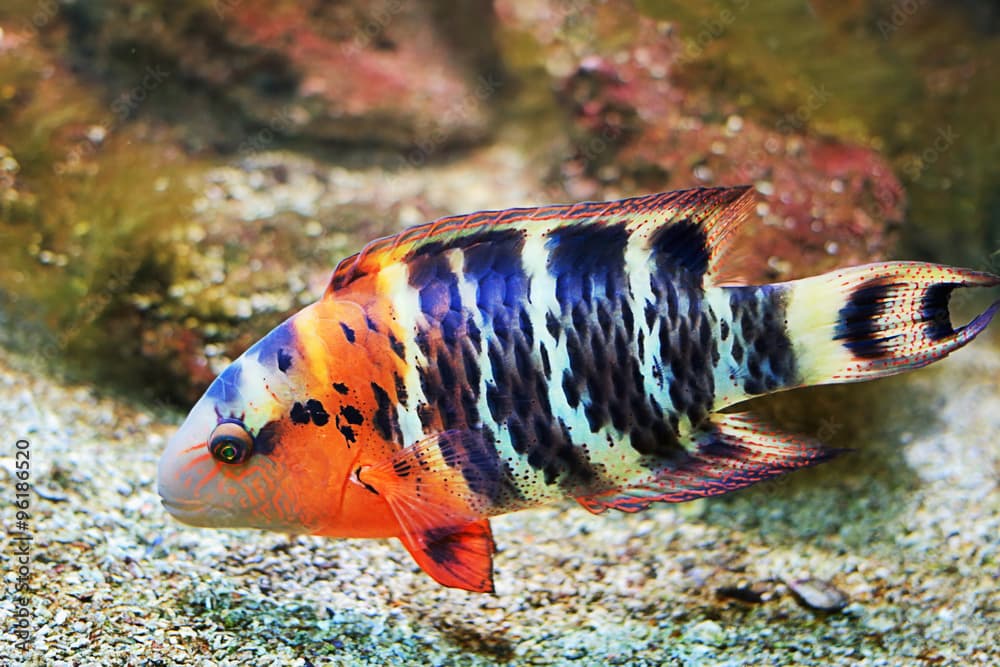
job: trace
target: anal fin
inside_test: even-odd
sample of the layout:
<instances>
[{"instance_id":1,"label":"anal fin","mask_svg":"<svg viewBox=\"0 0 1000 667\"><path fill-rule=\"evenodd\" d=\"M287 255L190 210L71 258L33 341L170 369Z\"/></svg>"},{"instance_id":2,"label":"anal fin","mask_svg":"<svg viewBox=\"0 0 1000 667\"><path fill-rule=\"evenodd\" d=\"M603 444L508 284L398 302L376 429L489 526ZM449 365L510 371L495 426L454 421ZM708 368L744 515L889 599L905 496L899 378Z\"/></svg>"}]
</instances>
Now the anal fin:
<instances>
[{"instance_id":1,"label":"anal fin","mask_svg":"<svg viewBox=\"0 0 1000 667\"><path fill-rule=\"evenodd\" d=\"M679 461L666 463L660 468L654 469L648 477L629 487L577 499L589 512L600 513L610 508L626 512L639 512L654 502L680 502L727 493L794 470L827 461L844 450L824 448L816 441L778 432L759 421L745 415L731 414L712 415L709 424L692 437L692 452Z\"/></svg>"}]
</instances>

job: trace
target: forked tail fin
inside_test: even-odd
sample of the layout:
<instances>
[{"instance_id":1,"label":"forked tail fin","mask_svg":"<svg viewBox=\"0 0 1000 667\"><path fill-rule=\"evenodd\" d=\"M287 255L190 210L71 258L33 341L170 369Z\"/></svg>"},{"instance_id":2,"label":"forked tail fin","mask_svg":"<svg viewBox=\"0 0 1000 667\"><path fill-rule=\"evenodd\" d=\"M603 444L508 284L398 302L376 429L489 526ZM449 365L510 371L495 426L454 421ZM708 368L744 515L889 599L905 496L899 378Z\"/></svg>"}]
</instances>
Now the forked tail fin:
<instances>
[{"instance_id":1,"label":"forked tail fin","mask_svg":"<svg viewBox=\"0 0 1000 667\"><path fill-rule=\"evenodd\" d=\"M963 287L988 287L1000 285L1000 277L988 273L917 262L887 262L849 268L788 283L787 331L795 350L799 380L804 385L858 381L894 374L921 367L940 359L974 339L989 323L1000 308L1000 300L965 326L953 327L949 309L950 296L955 289Z\"/></svg>"}]
</instances>

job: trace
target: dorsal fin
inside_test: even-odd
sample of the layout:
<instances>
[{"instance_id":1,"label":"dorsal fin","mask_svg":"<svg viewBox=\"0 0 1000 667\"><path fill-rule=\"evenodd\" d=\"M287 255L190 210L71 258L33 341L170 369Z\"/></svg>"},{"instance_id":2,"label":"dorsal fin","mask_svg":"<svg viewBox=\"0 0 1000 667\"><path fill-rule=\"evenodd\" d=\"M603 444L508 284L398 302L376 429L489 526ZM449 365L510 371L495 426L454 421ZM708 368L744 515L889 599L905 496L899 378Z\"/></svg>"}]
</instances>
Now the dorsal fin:
<instances>
[{"instance_id":1,"label":"dorsal fin","mask_svg":"<svg viewBox=\"0 0 1000 667\"><path fill-rule=\"evenodd\" d=\"M751 185L738 187L704 188L681 191L674 205L676 212L669 224L648 225L648 248L662 261L685 269L695 276L706 277L714 284L742 282L719 270L724 266L724 259L739 228L745 221L753 200Z\"/></svg>"},{"instance_id":2,"label":"dorsal fin","mask_svg":"<svg viewBox=\"0 0 1000 667\"><path fill-rule=\"evenodd\" d=\"M559 228L580 224L625 224L629 234L641 234L651 252L660 253L667 260L697 274L707 274L717 283L720 260L752 204L751 186L731 187L700 188L648 195L619 200L488 211L442 218L371 242L358 253L341 261L334 272L327 290L328 295L346 287L359 278L376 273L384 266L420 255L460 248L480 243L511 239L541 230L547 233Z\"/></svg>"}]
</instances>

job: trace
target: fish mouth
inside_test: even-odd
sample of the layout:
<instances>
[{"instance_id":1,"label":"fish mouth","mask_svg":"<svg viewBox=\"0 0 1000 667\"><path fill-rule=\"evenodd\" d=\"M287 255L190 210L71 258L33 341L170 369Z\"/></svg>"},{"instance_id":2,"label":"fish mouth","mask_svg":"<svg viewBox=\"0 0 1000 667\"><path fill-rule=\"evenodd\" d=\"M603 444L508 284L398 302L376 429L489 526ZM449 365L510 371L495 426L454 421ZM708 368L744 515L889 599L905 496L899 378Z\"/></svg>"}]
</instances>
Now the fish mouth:
<instances>
[{"instance_id":1,"label":"fish mouth","mask_svg":"<svg viewBox=\"0 0 1000 667\"><path fill-rule=\"evenodd\" d=\"M190 522L201 514L204 508L204 504L196 501L174 499L161 496L161 504L168 513L177 519L186 522Z\"/></svg>"},{"instance_id":2,"label":"fish mouth","mask_svg":"<svg viewBox=\"0 0 1000 667\"><path fill-rule=\"evenodd\" d=\"M196 511L202 508L203 504L197 501L173 499L161 496L161 503L167 510Z\"/></svg>"}]
</instances>

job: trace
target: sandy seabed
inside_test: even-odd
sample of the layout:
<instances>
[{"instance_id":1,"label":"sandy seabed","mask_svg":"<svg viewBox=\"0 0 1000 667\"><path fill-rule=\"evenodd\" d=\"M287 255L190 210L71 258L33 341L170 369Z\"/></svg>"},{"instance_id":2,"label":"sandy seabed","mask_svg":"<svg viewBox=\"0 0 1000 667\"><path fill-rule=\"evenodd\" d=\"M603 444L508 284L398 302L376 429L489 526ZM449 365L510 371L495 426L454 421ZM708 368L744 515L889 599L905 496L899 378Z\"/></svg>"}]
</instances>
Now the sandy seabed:
<instances>
[{"instance_id":1,"label":"sandy seabed","mask_svg":"<svg viewBox=\"0 0 1000 667\"><path fill-rule=\"evenodd\" d=\"M980 341L933 368L877 385L890 405L851 453L833 463L730 496L627 515L612 512L595 518L573 503L494 519L497 594L485 596L441 588L420 571L396 541L341 541L244 531L201 530L179 525L161 509L155 489L156 461L180 415L133 405L26 370L23 360L0 353L0 417L5 428L0 472L3 520L9 536L0 561L5 579L0 614L6 632L25 608L30 614L30 650L19 651L13 634L0 635L0 663L43 665L468 665L513 664L636 665L1000 664L1000 350L986 341ZM15 441L30 442L31 593L24 601L16 596ZM792 589L814 604L843 595L847 605L834 613L811 608Z\"/></svg>"}]
</instances>

